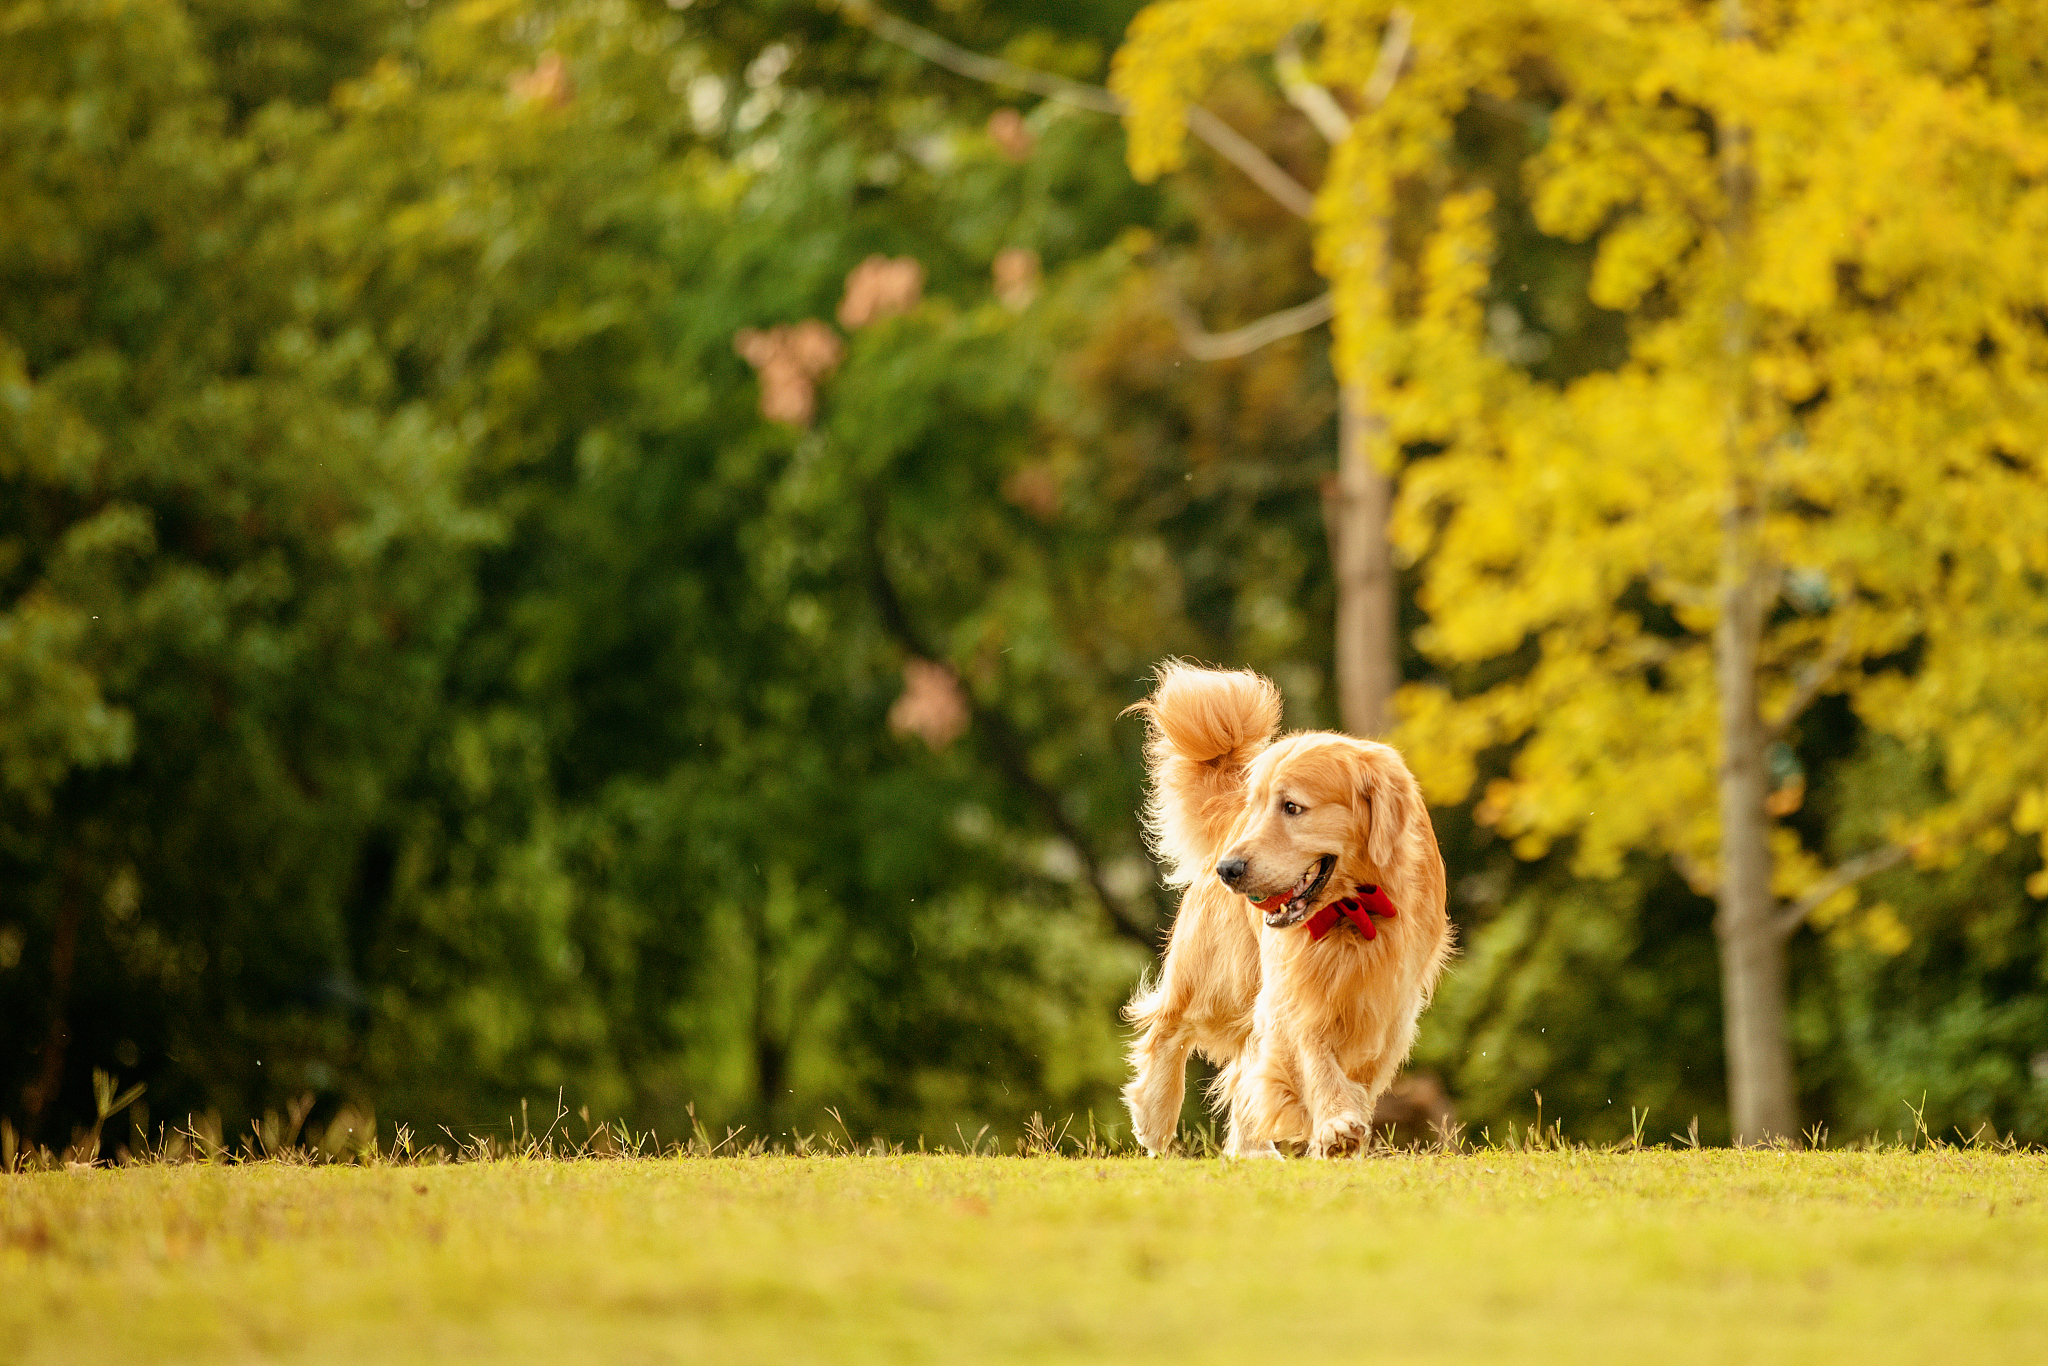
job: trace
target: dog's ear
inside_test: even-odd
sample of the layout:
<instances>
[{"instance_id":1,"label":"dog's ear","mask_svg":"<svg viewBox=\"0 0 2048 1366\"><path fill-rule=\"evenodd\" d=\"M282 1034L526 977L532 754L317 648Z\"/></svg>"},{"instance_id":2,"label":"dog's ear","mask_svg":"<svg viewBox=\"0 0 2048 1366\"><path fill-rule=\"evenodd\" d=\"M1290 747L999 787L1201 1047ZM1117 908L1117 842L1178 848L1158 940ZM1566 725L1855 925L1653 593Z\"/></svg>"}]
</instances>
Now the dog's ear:
<instances>
[{"instance_id":1,"label":"dog's ear","mask_svg":"<svg viewBox=\"0 0 2048 1366\"><path fill-rule=\"evenodd\" d=\"M1364 826L1364 845L1368 858L1384 877L1398 876L1408 835L1426 818L1424 802L1418 784L1395 750L1374 742L1360 742L1356 760L1359 817Z\"/></svg>"}]
</instances>

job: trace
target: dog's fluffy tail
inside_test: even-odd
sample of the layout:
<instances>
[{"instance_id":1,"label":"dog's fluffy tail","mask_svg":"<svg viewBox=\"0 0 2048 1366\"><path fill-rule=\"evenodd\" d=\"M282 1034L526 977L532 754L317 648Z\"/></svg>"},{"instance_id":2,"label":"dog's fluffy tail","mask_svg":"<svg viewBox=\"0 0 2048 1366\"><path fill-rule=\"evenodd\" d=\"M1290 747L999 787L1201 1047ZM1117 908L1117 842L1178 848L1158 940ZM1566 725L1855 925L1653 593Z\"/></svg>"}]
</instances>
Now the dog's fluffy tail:
<instances>
[{"instance_id":1,"label":"dog's fluffy tail","mask_svg":"<svg viewBox=\"0 0 2048 1366\"><path fill-rule=\"evenodd\" d=\"M1145 751L1150 787L1145 813L1146 832L1155 855L1165 864L1167 884L1183 887L1212 864L1240 809L1245 765L1269 744L1279 727L1282 709L1280 693L1270 681L1253 672L1205 669L1170 659L1157 666L1153 694L1128 709L1146 715L1149 733Z\"/></svg>"}]
</instances>

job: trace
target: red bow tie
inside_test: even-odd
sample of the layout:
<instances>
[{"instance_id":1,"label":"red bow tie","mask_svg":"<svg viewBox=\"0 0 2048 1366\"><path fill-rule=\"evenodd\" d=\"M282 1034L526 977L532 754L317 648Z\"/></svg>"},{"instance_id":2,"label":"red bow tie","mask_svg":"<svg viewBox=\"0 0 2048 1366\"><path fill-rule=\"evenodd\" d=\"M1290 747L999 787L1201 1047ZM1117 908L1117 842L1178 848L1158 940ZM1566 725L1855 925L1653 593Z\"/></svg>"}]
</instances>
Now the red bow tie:
<instances>
[{"instance_id":1,"label":"red bow tie","mask_svg":"<svg viewBox=\"0 0 2048 1366\"><path fill-rule=\"evenodd\" d=\"M1312 942L1319 941L1335 928L1341 919L1349 919L1367 940L1375 939L1377 931L1371 916L1391 919L1397 915L1396 908L1379 886L1367 885L1356 888L1354 895L1328 904L1309 918L1306 924Z\"/></svg>"}]
</instances>

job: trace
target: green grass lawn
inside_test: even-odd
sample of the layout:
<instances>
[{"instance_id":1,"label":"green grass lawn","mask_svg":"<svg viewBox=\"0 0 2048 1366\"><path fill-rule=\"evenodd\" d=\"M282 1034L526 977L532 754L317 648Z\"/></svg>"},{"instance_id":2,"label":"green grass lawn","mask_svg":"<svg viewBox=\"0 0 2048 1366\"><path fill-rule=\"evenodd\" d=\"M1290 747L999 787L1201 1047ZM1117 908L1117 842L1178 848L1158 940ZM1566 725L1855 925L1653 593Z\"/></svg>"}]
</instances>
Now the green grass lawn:
<instances>
[{"instance_id":1,"label":"green grass lawn","mask_svg":"<svg viewBox=\"0 0 2048 1366\"><path fill-rule=\"evenodd\" d=\"M1546 1151L1400 1155L1337 1163L938 1156L497 1161L434 1166L161 1165L0 1175L0 1357L10 1362L747 1362L1214 1361L1899 1362L2048 1360L2048 1155L1948 1148L1915 1152Z\"/></svg>"}]
</instances>

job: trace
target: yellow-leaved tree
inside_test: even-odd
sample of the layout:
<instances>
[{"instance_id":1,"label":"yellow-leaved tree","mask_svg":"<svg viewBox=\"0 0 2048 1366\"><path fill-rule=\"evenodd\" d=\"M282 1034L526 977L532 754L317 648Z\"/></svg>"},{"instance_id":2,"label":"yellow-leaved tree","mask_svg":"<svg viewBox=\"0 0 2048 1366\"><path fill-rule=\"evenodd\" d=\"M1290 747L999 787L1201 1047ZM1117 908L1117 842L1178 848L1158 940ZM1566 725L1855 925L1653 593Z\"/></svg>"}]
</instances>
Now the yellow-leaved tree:
<instances>
[{"instance_id":1,"label":"yellow-leaved tree","mask_svg":"<svg viewBox=\"0 0 2048 1366\"><path fill-rule=\"evenodd\" d=\"M1611 874L1631 850L1664 854L1716 901L1732 1122L1738 1142L1792 1136L1800 1125L1786 1020L1785 940L1812 914L1852 915L1861 878L1907 859L1936 866L1965 845L2048 824L2048 28L2019 6L1936 0L1483 0L1408 5L1408 71L1376 107L1353 93L1375 78L1376 37L1398 13L1385 4L1165 2L1142 13L1119 60L1117 87L1132 107L1132 159L1142 175L1178 155L1177 103L1196 96L1217 65L1268 50L1307 24L1322 35L1313 76L1361 110L1320 194L1320 262L1334 283L1340 364L1389 415L1389 446L1438 450L1403 473L1394 533L1423 567L1424 651L1446 663L1520 658L1509 679L1474 695L1412 686L1401 697L1403 747L1436 800L1463 800L1485 749L1510 747L1509 770L1486 789L1478 812L1530 857L1571 839L1583 873ZM1629 318L1627 361L1563 385L1538 384L1488 342L1492 208L1445 164L1451 121L1473 100L1535 108L1544 139L1523 170L1543 230L1597 244L1591 301ZM1864 726L1938 759L1940 800L1893 811L1886 841L1851 851L1808 847L1787 823L1769 763L1772 746L1823 693L1843 694ZM1403 177L1434 185L1429 229L1398 253L1381 226Z\"/></svg>"}]
</instances>

